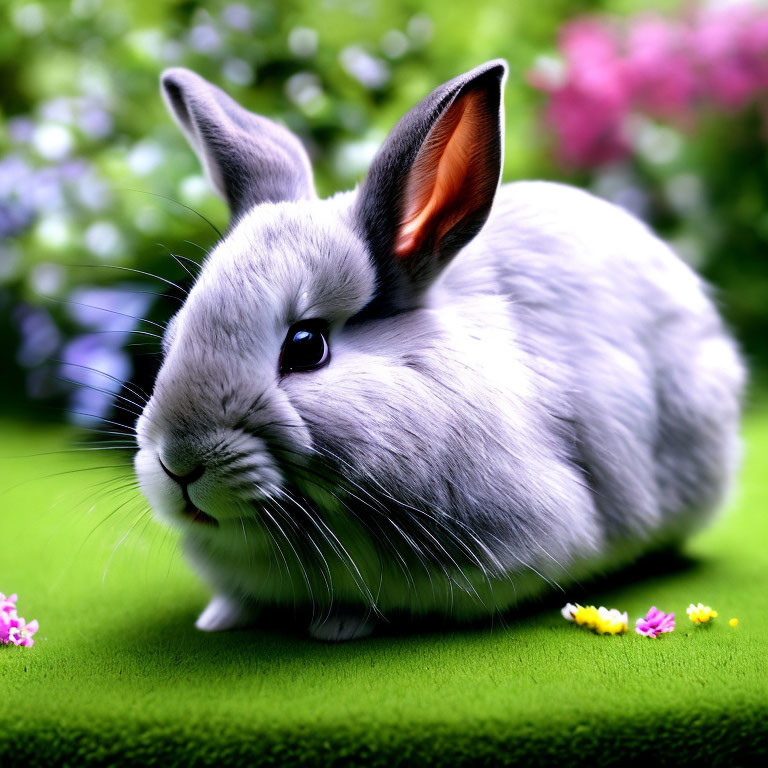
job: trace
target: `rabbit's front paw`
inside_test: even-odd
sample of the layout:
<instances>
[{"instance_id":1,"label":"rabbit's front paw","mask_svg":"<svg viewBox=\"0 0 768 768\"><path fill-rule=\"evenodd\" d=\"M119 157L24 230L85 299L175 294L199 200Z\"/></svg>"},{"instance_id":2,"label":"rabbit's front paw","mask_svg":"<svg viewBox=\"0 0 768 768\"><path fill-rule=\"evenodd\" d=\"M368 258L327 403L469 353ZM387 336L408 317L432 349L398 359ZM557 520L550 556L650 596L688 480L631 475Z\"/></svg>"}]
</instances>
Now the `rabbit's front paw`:
<instances>
[{"instance_id":1,"label":"rabbit's front paw","mask_svg":"<svg viewBox=\"0 0 768 768\"><path fill-rule=\"evenodd\" d=\"M309 628L309 634L314 639L327 642L340 642L368 637L375 629L375 622L366 615L350 613L336 613L323 620L319 620L312 623Z\"/></svg>"},{"instance_id":2,"label":"rabbit's front paw","mask_svg":"<svg viewBox=\"0 0 768 768\"><path fill-rule=\"evenodd\" d=\"M253 623L258 613L255 607L237 599L222 595L215 595L198 618L195 624L196 628L202 631L209 632L224 631L244 627Z\"/></svg>"}]
</instances>

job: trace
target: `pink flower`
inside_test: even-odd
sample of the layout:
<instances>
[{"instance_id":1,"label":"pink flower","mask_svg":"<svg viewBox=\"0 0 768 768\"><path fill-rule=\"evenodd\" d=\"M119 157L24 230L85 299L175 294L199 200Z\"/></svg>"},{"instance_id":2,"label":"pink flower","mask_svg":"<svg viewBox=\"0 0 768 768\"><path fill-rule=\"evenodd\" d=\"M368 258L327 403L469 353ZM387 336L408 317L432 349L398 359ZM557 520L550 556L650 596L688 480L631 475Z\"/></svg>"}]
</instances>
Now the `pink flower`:
<instances>
[{"instance_id":1,"label":"pink flower","mask_svg":"<svg viewBox=\"0 0 768 768\"><path fill-rule=\"evenodd\" d=\"M631 118L637 115L668 121L682 128L693 128L699 115L715 109L732 112L759 102L768 92L768 8L744 3L717 8L705 8L676 19L642 14L622 23L587 16L574 19L562 28L559 45L562 64L549 60L547 69L534 69L529 78L533 86L549 94L544 117L556 138L558 155L565 166L589 168L627 156L632 151Z\"/></svg>"},{"instance_id":2,"label":"pink flower","mask_svg":"<svg viewBox=\"0 0 768 768\"><path fill-rule=\"evenodd\" d=\"M18 626L18 618L16 610L2 610L0 613L0 643L11 643L10 636L11 631Z\"/></svg>"},{"instance_id":3,"label":"pink flower","mask_svg":"<svg viewBox=\"0 0 768 768\"><path fill-rule=\"evenodd\" d=\"M13 594L7 597L4 593L0 592L0 642L5 643L9 642L10 631L17 617L16 608L17 595Z\"/></svg>"},{"instance_id":4,"label":"pink flower","mask_svg":"<svg viewBox=\"0 0 768 768\"><path fill-rule=\"evenodd\" d=\"M9 638L11 643L17 646L32 647L34 644L33 636L38 630L39 626L37 620L32 621L27 624L23 618L18 618L16 621L17 626L10 629Z\"/></svg>"},{"instance_id":5,"label":"pink flower","mask_svg":"<svg viewBox=\"0 0 768 768\"><path fill-rule=\"evenodd\" d=\"M768 18L763 9L746 4L725 9L702 12L692 32L691 47L696 59L707 94L716 105L726 109L734 110L742 108L768 85L767 55L768 51L765 25Z\"/></svg>"},{"instance_id":6,"label":"pink flower","mask_svg":"<svg viewBox=\"0 0 768 768\"><path fill-rule=\"evenodd\" d=\"M16 610L17 595L13 594L7 597L4 593L0 592L0 612L8 612Z\"/></svg>"},{"instance_id":7,"label":"pink flower","mask_svg":"<svg viewBox=\"0 0 768 768\"><path fill-rule=\"evenodd\" d=\"M561 46L566 65L567 79L558 87L551 89L552 94L545 117L558 136L561 159L569 166L591 166L621 157L628 152L623 125L630 104L616 34L611 27L595 19L573 21L562 29Z\"/></svg>"},{"instance_id":8,"label":"pink flower","mask_svg":"<svg viewBox=\"0 0 768 768\"><path fill-rule=\"evenodd\" d=\"M675 626L674 613L668 614L658 610L655 606L652 606L644 618L637 618L635 631L639 634L648 637L655 638L664 633L669 633L673 631Z\"/></svg>"},{"instance_id":9,"label":"pink flower","mask_svg":"<svg viewBox=\"0 0 768 768\"><path fill-rule=\"evenodd\" d=\"M642 17L632 23L628 31L626 65L627 90L631 92L635 107L647 112L654 117L671 119L677 122L687 124L692 121L692 113L699 86L693 62L689 54L689 34L683 25L655 17Z\"/></svg>"},{"instance_id":10,"label":"pink flower","mask_svg":"<svg viewBox=\"0 0 768 768\"><path fill-rule=\"evenodd\" d=\"M34 645L33 635L38 631L39 626L37 620L27 623L24 618L18 616L16 607L17 595L13 594L7 597L4 593L0 593L0 643L29 647Z\"/></svg>"},{"instance_id":11,"label":"pink flower","mask_svg":"<svg viewBox=\"0 0 768 768\"><path fill-rule=\"evenodd\" d=\"M10 613L0 612L0 643L7 643L10 641L11 617Z\"/></svg>"}]
</instances>

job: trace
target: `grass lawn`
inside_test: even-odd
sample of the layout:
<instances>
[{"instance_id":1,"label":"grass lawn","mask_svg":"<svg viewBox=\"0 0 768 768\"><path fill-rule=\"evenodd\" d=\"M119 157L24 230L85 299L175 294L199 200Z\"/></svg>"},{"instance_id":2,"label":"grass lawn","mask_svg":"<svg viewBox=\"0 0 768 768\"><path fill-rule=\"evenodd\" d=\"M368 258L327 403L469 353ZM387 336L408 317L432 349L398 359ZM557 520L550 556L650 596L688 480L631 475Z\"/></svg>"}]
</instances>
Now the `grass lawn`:
<instances>
[{"instance_id":1,"label":"grass lawn","mask_svg":"<svg viewBox=\"0 0 768 768\"><path fill-rule=\"evenodd\" d=\"M98 500L108 478L128 474L127 470L76 471L116 460L94 452L72 452L0 461L0 591L19 593L21 614L41 622L34 649L0 647L0 765L103 764L120 759L140 765L317 764L402 764L425 759L436 765L458 765L475 759L490 765L551 760L609 765L638 760L674 764L702 760L709 765L740 765L768 750L768 405L751 412L746 424L747 453L741 491L727 515L689 544L686 558L629 578L607 579L582 591L573 590L501 627L381 637L344 645L323 645L279 631L253 631L207 636L191 626L207 597L206 591L187 570L169 534L139 514L131 491ZM678 615L677 631L656 641L635 635L599 637L563 622L558 609L566 600L581 598L629 611L632 622L652 604ZM6 457L67 448L70 432L3 421L0 425L0 453ZM684 615L690 601L711 603L721 614L710 628L695 628ZM727 625L730 617L740 618L737 629Z\"/></svg>"}]
</instances>

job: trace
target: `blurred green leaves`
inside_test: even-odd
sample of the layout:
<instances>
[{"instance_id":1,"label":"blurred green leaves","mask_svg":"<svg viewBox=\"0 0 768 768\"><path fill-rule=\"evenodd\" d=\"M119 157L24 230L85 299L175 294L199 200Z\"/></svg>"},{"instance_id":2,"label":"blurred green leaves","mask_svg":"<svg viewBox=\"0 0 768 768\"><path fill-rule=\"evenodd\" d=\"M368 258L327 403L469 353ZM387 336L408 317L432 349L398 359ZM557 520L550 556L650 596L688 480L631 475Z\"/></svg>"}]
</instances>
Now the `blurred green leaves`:
<instances>
[{"instance_id":1,"label":"blurred green leaves","mask_svg":"<svg viewBox=\"0 0 768 768\"><path fill-rule=\"evenodd\" d=\"M24 342L20 328L38 308L41 327L58 327L60 352L87 331L61 305L77 287L143 281L143 290L167 294L169 286L113 267L136 269L179 282L188 277L168 251L199 260L218 238L205 219L224 229L227 211L211 193L194 156L163 107L157 77L168 66L188 66L221 87L248 108L284 122L302 138L312 156L320 195L352 187L362 176L375 149L398 118L437 84L489 58L504 57L511 63L506 98L505 180L530 177L569 178L552 160L550 141L540 124L544 96L529 86L525 76L539 56L555 54L559 28L570 18L588 12L634 13L650 6L633 0L551 0L546 3L419 0L260 0L256 2L127 0L9 0L0 7L0 350L13 361ZM725 287L730 316L755 349L768 315L768 282L762 254L768 240L763 136L748 134L743 143L726 123L714 121L711 131L686 144L676 166L639 162L622 172L653 201L664 201L673 176L696 177L706 208L681 213L665 203L649 207L650 219L679 243L705 240L704 272ZM25 369L20 359L2 384L15 399L39 372ZM147 312L153 321L166 321L175 303L158 296ZM605 173L575 178L604 192ZM140 371L150 348L127 348ZM62 393L38 383L32 389L39 394ZM665 11L678 6L670 0L650 4Z\"/></svg>"}]
</instances>

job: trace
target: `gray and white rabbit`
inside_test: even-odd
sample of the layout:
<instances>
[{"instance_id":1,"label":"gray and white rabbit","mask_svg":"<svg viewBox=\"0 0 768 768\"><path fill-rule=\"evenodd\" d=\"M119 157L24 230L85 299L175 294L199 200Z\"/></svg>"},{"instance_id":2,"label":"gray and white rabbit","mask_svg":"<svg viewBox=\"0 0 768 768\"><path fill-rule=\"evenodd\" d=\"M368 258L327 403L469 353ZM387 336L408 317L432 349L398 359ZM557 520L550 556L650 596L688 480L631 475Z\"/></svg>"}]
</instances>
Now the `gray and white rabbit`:
<instances>
[{"instance_id":1,"label":"gray and white rabbit","mask_svg":"<svg viewBox=\"0 0 768 768\"><path fill-rule=\"evenodd\" d=\"M740 401L744 374L737 350L699 278L641 223L622 210L575 188L540 181L499 185L502 162L502 94L507 65L493 60L439 87L397 122L358 189L323 200L316 198L309 159L298 139L276 123L246 111L217 88L185 69L170 69L161 78L165 100L233 216L229 231L210 256L164 338L164 361L149 402L137 425L139 449L135 463L141 487L158 516L181 529L187 556L216 593L196 624L203 631L257 624L260 605L293 607L315 638L338 641L363 636L392 614L436 614L460 621L476 620L560 584L630 561L646 550L677 543L721 506L738 462Z\"/></svg>"}]
</instances>

